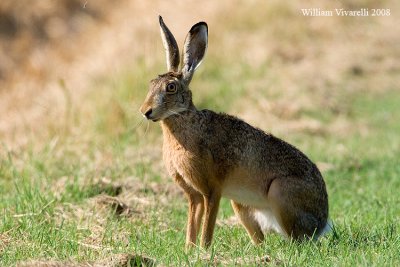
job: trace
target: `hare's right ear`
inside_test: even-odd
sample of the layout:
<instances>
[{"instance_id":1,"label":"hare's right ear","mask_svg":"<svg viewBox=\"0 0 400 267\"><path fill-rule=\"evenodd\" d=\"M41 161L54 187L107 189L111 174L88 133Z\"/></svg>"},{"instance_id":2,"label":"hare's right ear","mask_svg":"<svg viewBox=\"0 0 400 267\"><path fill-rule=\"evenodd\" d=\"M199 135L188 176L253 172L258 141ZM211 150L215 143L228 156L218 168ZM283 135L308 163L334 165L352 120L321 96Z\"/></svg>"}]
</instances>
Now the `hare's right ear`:
<instances>
[{"instance_id":1,"label":"hare's right ear","mask_svg":"<svg viewBox=\"0 0 400 267\"><path fill-rule=\"evenodd\" d=\"M167 67L168 71L172 71L177 72L178 70L179 65L180 61L179 51L176 40L170 31L165 24L161 16L159 16L160 30L164 48L165 48L166 54Z\"/></svg>"},{"instance_id":2,"label":"hare's right ear","mask_svg":"<svg viewBox=\"0 0 400 267\"><path fill-rule=\"evenodd\" d=\"M205 54L207 48L208 38L208 25L204 22L199 22L192 27L187 35L185 40L183 53L182 58L183 56L183 61L182 72L184 81L188 84L191 80L194 72L196 68L200 65Z\"/></svg>"}]
</instances>

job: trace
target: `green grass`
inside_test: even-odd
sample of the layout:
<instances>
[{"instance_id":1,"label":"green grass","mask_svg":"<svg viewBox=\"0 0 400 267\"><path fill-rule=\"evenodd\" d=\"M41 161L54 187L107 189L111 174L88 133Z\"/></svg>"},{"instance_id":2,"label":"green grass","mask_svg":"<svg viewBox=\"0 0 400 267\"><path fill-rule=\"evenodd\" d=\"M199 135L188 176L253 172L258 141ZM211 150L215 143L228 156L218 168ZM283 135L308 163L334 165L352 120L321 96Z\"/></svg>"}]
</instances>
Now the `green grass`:
<instances>
[{"instance_id":1,"label":"green grass","mask_svg":"<svg viewBox=\"0 0 400 267\"><path fill-rule=\"evenodd\" d=\"M330 167L324 173L329 195L331 217L336 231L317 242L294 243L274 234L268 235L262 246L253 246L242 227L224 224L217 226L212 247L207 251L198 248L186 253L184 249L186 214L186 205L183 195L177 191L160 163L161 132L158 125L142 121L138 108L146 93L148 80L153 76L140 59L130 70L115 77L108 77L94 82L95 89L87 95L86 106L78 109L71 106L70 116L60 129L55 128L49 139L37 145L34 140L22 150L10 151L3 143L0 159L0 266L11 266L21 261L34 260L54 260L64 262L92 262L122 253L145 255L166 266L193 265L259 265L259 258L269 254L273 265L296 266L400 266L400 201L398 195L400 187L400 167L398 158L400 154L400 93L390 89L380 93L356 90L344 93L338 99L344 101L339 107L339 114L318 107L300 110L295 119L311 118L320 121L328 129L338 115L345 117L353 127L344 134L332 130L320 135L298 131L288 134L285 138L305 152L313 161L328 163ZM200 107L235 113L235 108L250 90L246 88L246 81L265 77L263 66L259 73L252 71L250 66L239 62L232 70L220 68L217 60L208 62L208 69L200 71L192 86L196 103ZM116 196L129 207L131 213L119 215L115 206L96 202L98 195ZM223 221L233 215L229 202L223 199L218 219ZM109 183L99 183L100 177L107 177Z\"/></svg>"}]
</instances>

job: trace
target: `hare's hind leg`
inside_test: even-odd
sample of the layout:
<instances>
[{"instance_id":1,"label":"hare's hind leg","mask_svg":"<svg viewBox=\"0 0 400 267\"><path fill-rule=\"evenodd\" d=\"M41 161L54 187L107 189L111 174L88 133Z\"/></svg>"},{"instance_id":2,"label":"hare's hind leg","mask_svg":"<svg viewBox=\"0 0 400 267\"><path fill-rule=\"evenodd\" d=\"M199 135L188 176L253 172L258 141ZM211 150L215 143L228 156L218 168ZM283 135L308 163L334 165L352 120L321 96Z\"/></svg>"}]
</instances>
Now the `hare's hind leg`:
<instances>
[{"instance_id":1,"label":"hare's hind leg","mask_svg":"<svg viewBox=\"0 0 400 267\"><path fill-rule=\"evenodd\" d=\"M317 198L313 187L299 178L284 177L276 179L272 182L268 194L268 198L273 212L280 226L288 236L298 240L302 240L310 237L319 232L320 226L326 224L319 216L321 208L324 203Z\"/></svg>"},{"instance_id":2,"label":"hare's hind leg","mask_svg":"<svg viewBox=\"0 0 400 267\"><path fill-rule=\"evenodd\" d=\"M264 239L264 235L260 226L254 216L254 211L250 208L248 207L231 200L231 204L236 215L239 219L241 223L244 227L251 238L254 244L260 244Z\"/></svg>"}]
</instances>

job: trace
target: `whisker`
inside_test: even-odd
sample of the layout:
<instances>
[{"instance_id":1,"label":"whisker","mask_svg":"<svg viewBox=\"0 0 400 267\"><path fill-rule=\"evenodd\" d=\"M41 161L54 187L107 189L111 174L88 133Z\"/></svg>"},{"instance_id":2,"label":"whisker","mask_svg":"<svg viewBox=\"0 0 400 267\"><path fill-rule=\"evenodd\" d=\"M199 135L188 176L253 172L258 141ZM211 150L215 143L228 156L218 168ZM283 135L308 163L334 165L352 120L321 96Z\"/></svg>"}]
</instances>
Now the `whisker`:
<instances>
[{"instance_id":1,"label":"whisker","mask_svg":"<svg viewBox=\"0 0 400 267\"><path fill-rule=\"evenodd\" d=\"M134 125L134 126L127 129L128 132L132 132L136 131L138 127L142 124L145 119L143 117L139 122Z\"/></svg>"},{"instance_id":2,"label":"whisker","mask_svg":"<svg viewBox=\"0 0 400 267\"><path fill-rule=\"evenodd\" d=\"M147 134L149 127L150 124L148 120L147 123L147 125L146 129L144 133L144 136Z\"/></svg>"}]
</instances>

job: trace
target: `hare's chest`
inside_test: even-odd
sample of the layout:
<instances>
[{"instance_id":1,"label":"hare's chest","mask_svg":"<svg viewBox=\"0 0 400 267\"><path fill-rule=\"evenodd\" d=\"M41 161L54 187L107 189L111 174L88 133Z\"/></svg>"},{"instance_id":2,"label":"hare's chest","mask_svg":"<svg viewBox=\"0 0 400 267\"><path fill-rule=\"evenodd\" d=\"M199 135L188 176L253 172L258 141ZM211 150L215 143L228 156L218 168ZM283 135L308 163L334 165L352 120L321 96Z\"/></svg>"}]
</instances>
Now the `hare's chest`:
<instances>
[{"instance_id":1,"label":"hare's chest","mask_svg":"<svg viewBox=\"0 0 400 267\"><path fill-rule=\"evenodd\" d=\"M164 162L170 175L172 176L176 173L180 175L184 180L186 184L200 192L204 192L207 190L208 170L203 158L198 154L183 147L178 145L173 145L169 144L164 144L163 150L163 154Z\"/></svg>"}]
</instances>

